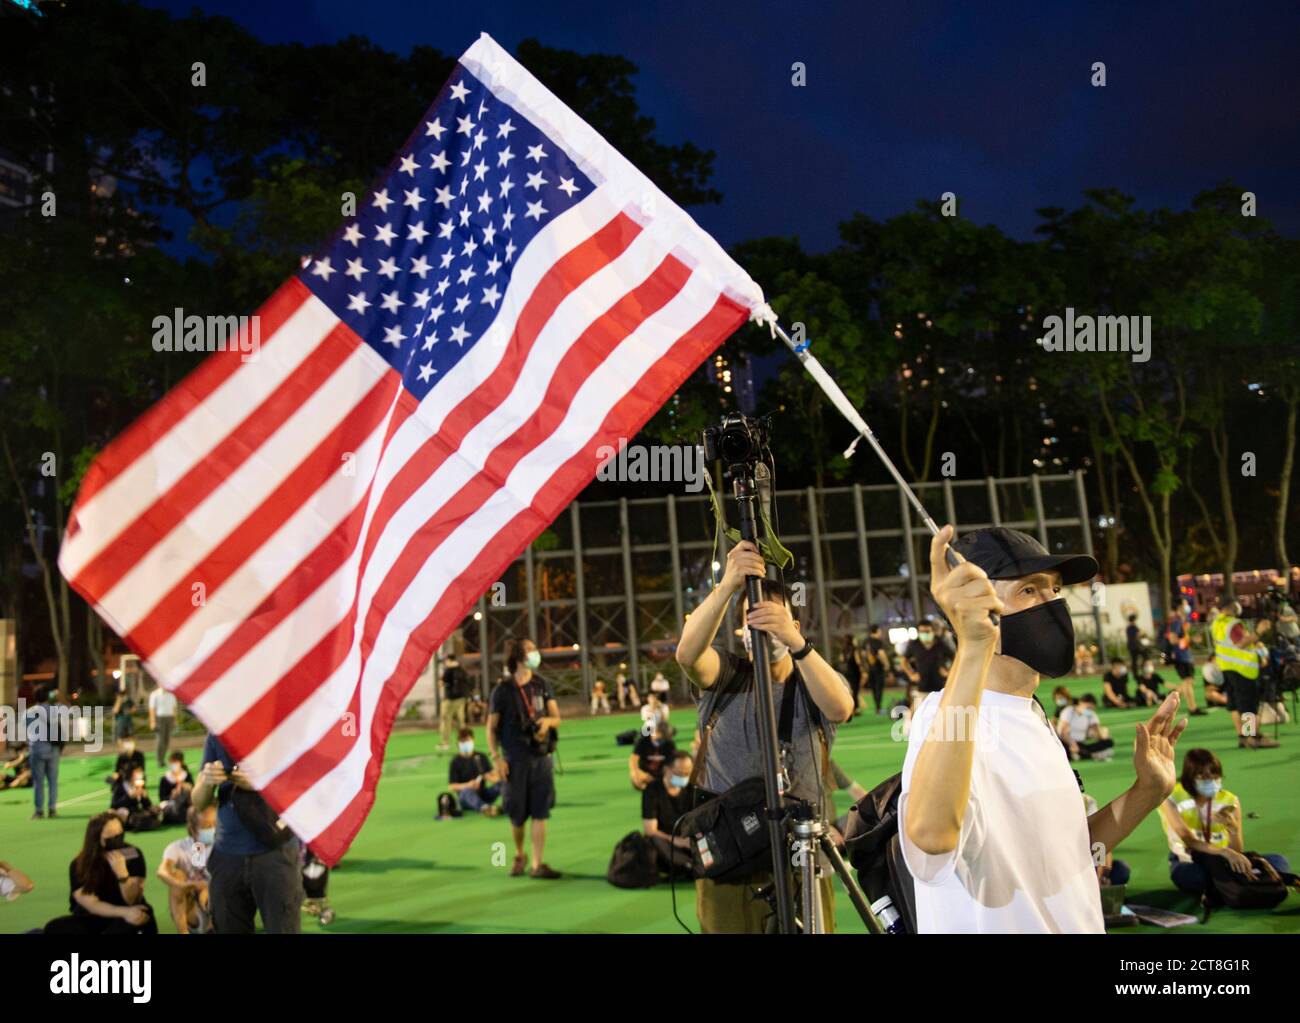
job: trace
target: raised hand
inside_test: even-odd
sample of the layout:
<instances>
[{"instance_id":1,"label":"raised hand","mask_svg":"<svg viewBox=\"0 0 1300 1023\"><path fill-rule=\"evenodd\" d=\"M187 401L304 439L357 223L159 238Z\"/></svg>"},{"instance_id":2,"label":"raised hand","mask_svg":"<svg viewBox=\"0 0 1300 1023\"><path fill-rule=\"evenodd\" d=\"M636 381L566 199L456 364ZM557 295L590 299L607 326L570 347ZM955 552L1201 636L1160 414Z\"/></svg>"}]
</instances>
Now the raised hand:
<instances>
[{"instance_id":1,"label":"raised hand","mask_svg":"<svg viewBox=\"0 0 1300 1023\"><path fill-rule=\"evenodd\" d=\"M1181 699L1175 690L1166 697L1148 722L1138 723L1134 747L1133 762L1137 780L1154 791L1159 791L1164 798L1172 791L1177 778L1175 759L1176 742L1186 728L1189 719L1175 720Z\"/></svg>"}]
</instances>

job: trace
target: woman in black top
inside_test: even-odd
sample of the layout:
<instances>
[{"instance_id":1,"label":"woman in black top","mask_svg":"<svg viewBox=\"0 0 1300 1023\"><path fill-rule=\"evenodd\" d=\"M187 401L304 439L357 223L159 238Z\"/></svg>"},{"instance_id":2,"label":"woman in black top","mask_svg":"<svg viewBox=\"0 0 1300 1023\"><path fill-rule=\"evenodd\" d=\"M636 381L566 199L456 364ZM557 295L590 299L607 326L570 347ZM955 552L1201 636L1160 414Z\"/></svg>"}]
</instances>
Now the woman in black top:
<instances>
[{"instance_id":1,"label":"woman in black top","mask_svg":"<svg viewBox=\"0 0 1300 1023\"><path fill-rule=\"evenodd\" d=\"M157 934L158 930L152 909L144 898L143 891L147 871L144 857L140 850L125 843L122 822L116 814L109 812L94 816L88 823L81 853L71 862L69 870L71 916L57 919L46 925L45 934Z\"/></svg>"}]
</instances>

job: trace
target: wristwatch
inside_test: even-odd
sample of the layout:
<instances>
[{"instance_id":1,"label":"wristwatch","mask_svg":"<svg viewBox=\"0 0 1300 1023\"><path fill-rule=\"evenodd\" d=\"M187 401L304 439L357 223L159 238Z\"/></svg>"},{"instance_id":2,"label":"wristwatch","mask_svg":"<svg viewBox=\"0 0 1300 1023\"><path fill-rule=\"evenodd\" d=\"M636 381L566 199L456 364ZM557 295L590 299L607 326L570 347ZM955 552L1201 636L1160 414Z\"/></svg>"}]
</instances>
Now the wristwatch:
<instances>
[{"instance_id":1,"label":"wristwatch","mask_svg":"<svg viewBox=\"0 0 1300 1023\"><path fill-rule=\"evenodd\" d=\"M814 645L812 639L807 639L804 646L797 651L792 651L791 656L793 660L798 661L803 659L814 649Z\"/></svg>"}]
</instances>

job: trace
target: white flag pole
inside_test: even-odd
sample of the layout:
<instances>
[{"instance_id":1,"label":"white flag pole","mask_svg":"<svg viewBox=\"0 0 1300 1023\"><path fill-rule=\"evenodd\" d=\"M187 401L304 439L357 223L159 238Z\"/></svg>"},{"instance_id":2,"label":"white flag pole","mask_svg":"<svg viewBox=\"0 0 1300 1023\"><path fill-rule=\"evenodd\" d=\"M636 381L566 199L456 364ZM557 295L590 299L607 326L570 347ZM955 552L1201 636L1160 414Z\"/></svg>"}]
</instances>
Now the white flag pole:
<instances>
[{"instance_id":1,"label":"white flag pole","mask_svg":"<svg viewBox=\"0 0 1300 1023\"><path fill-rule=\"evenodd\" d=\"M751 318L761 325L767 325L772 335L782 340L822 389L833 404L858 431L858 435L844 453L845 458L851 458L860 439L866 439L932 534L937 536L939 528L881 445L869 426L838 385L808 349L808 343L796 344L777 321L776 313L765 303L753 311ZM961 564L965 559L946 543L945 559L951 567ZM999 616L991 611L990 616L995 625L999 623Z\"/></svg>"}]
</instances>

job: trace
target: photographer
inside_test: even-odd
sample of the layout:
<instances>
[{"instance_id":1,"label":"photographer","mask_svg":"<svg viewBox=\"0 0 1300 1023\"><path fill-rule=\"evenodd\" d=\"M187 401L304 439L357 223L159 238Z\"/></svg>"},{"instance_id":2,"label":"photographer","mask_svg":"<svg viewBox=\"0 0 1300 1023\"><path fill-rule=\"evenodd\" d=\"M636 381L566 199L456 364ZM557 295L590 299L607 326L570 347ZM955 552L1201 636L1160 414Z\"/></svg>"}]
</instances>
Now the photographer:
<instances>
[{"instance_id":1,"label":"photographer","mask_svg":"<svg viewBox=\"0 0 1300 1023\"><path fill-rule=\"evenodd\" d=\"M190 803L198 816L216 800L218 807L216 834L207 862L210 902L216 932L230 934L254 934L255 915L260 914L265 934L298 934L301 929L301 908L304 896L299 867L300 840L285 828L276 828L275 815L215 735L208 734L203 751L201 772Z\"/></svg>"},{"instance_id":2,"label":"photographer","mask_svg":"<svg viewBox=\"0 0 1300 1023\"><path fill-rule=\"evenodd\" d=\"M854 702L847 682L803 637L775 583L764 582L767 599L750 609L743 595L746 577L764 578L766 566L754 543L742 541L730 550L722 580L686 620L676 654L677 661L703 693L699 711L702 735L696 781L703 801L726 792L742 781L763 774L758 724L760 710L748 627L744 630L745 658L712 645L733 597L740 593L745 624L768 634L773 700L780 707L787 683L801 683L815 711L809 714L809 700L794 699L792 738L782 757L789 781L785 796L807 802L828 821L829 784L821 777L838 724L850 719ZM696 880L698 917L704 933L762 933L768 911L766 904L755 900L752 888L771 882L770 869L744 883L722 884L703 877ZM825 905L830 906L830 878L822 878Z\"/></svg>"},{"instance_id":3,"label":"photographer","mask_svg":"<svg viewBox=\"0 0 1300 1023\"><path fill-rule=\"evenodd\" d=\"M550 880L562 876L543 861L547 819L556 797L551 754L560 720L558 705L550 685L534 671L541 665L541 654L532 639L512 642L506 661L507 673L491 692L486 736L493 764L504 785L504 809L511 822L516 853L510 876L522 876L529 861L525 851L525 824L531 819L532 851L530 877Z\"/></svg>"},{"instance_id":4,"label":"photographer","mask_svg":"<svg viewBox=\"0 0 1300 1023\"><path fill-rule=\"evenodd\" d=\"M1138 723L1133 758L1136 780L1126 792L1091 815L1086 814L1069 759L1034 698L1042 674L1056 679L1070 672L1075 644L1072 620L1061 588L1093 578L1098 566L1090 555L1052 555L1030 535L1000 526L974 530L951 544L965 562L949 568L943 548L955 531L948 525L933 538L930 555L930 592L958 635L956 657L945 688L926 697L913 719L898 808L900 844L913 880L919 933L1103 933L1104 925L1093 850L1112 852L1172 791L1176 778L1174 747L1187 722L1174 722L1180 699L1172 693L1147 723Z\"/></svg>"}]
</instances>

